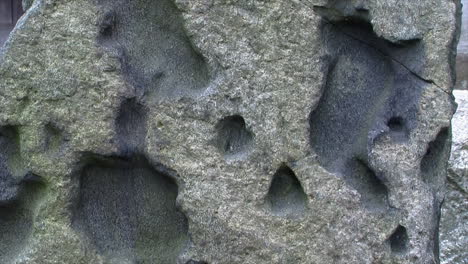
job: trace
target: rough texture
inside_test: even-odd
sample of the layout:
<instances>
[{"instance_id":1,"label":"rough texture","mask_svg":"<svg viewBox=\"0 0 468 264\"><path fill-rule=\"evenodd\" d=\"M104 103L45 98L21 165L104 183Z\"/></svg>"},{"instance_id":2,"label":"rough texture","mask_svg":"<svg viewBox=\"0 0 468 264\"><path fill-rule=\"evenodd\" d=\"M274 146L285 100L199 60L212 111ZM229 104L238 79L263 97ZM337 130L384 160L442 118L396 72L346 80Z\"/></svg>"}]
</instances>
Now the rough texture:
<instances>
[{"instance_id":1,"label":"rough texture","mask_svg":"<svg viewBox=\"0 0 468 264\"><path fill-rule=\"evenodd\" d=\"M454 81L453 66L458 30L459 5L451 1L324 1L128 0L35 0L18 24L0 54L0 124L2 136L0 187L0 220L9 234L22 234L11 241L10 235L0 237L1 263L357 263L438 263L438 229L441 203L444 197L445 171L450 148L450 120L455 108L451 91Z\"/></svg>"},{"instance_id":2,"label":"rough texture","mask_svg":"<svg viewBox=\"0 0 468 264\"><path fill-rule=\"evenodd\" d=\"M457 110L452 120L453 139L452 152L449 162L448 179L448 186L444 204L442 208L441 229L441 263L448 264L453 263L468 264L468 161L468 91L463 91L455 90L454 93L458 105Z\"/></svg>"}]
</instances>

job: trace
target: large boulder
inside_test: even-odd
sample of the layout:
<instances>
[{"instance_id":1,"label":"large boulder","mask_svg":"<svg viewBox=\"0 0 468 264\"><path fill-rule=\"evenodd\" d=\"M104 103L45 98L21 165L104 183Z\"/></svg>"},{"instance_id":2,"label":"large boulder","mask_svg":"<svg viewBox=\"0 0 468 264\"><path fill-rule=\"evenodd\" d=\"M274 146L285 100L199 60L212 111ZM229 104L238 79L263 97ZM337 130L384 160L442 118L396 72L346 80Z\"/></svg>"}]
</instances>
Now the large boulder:
<instances>
[{"instance_id":1,"label":"large boulder","mask_svg":"<svg viewBox=\"0 0 468 264\"><path fill-rule=\"evenodd\" d=\"M459 5L452 1L425 0L421 1L244 1L200 0L35 0L16 26L0 54L0 263L235 263L439 263L438 227L450 146L450 122L455 106L451 92L454 81L454 62L459 24Z\"/></svg>"},{"instance_id":2,"label":"large boulder","mask_svg":"<svg viewBox=\"0 0 468 264\"><path fill-rule=\"evenodd\" d=\"M457 110L452 120L452 129L453 133L452 142L452 151L449 162L447 192L442 209L441 228L440 226L441 238L441 262L445 264L458 263L468 263L468 161L468 91L453 90L458 105Z\"/></svg>"}]
</instances>

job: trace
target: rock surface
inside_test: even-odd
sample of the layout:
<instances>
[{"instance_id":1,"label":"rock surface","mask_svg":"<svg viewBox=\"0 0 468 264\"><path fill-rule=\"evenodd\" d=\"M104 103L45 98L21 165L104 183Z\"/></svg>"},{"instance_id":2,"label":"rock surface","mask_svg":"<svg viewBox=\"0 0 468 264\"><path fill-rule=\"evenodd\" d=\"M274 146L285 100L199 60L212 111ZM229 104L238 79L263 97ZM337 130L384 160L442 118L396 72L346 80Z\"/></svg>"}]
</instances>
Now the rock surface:
<instances>
[{"instance_id":1,"label":"rock surface","mask_svg":"<svg viewBox=\"0 0 468 264\"><path fill-rule=\"evenodd\" d=\"M447 264L452 263L458 263L463 264L468 263L468 161L468 91L464 91L454 90L454 94L458 105L457 110L452 120L453 139L452 140L452 151L449 163L447 192L444 204L442 208L441 229L441 263Z\"/></svg>"},{"instance_id":2,"label":"rock surface","mask_svg":"<svg viewBox=\"0 0 468 264\"><path fill-rule=\"evenodd\" d=\"M0 170L0 234L0 263L356 263L439 263L438 226L450 145L450 120L455 109L451 92L454 82L454 58L459 26L459 6L451 1L319 1L129 0L35 0L13 31L0 54Z\"/></svg>"}]
</instances>

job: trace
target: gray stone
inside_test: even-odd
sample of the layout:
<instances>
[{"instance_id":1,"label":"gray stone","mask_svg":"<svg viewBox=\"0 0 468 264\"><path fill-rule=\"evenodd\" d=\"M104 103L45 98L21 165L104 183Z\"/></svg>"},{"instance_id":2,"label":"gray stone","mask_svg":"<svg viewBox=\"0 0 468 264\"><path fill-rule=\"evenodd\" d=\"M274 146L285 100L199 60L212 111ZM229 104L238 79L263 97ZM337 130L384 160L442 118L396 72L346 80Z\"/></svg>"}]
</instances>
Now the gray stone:
<instances>
[{"instance_id":1,"label":"gray stone","mask_svg":"<svg viewBox=\"0 0 468 264\"><path fill-rule=\"evenodd\" d=\"M457 111L452 120L452 129L453 133L452 146L452 153L449 161L448 178L448 185L447 192L444 204L442 208L442 214L440 231L441 233L441 263L447 264L452 263L468 263L468 254L467 250L468 246L468 91L463 91L455 90L454 93L458 106Z\"/></svg>"},{"instance_id":2,"label":"gray stone","mask_svg":"<svg viewBox=\"0 0 468 264\"><path fill-rule=\"evenodd\" d=\"M122 0L36 0L19 22L0 54L0 127L12 132L1 139L16 151L0 150L2 164L0 191L7 207L0 207L0 232L9 232L0 238L0 263L296 263L407 263L439 263L438 228L450 147L450 122L455 106L451 92L454 82L454 54L459 31L459 4L449 1L320 1Z\"/></svg>"}]
</instances>

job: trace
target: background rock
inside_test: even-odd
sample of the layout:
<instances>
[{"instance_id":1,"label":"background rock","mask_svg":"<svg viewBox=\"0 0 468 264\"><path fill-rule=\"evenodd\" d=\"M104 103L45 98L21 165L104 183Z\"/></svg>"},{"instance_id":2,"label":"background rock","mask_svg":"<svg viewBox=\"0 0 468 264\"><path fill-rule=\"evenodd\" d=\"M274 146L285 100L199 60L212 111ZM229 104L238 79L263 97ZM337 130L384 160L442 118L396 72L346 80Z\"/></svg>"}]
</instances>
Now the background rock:
<instances>
[{"instance_id":1,"label":"background rock","mask_svg":"<svg viewBox=\"0 0 468 264\"><path fill-rule=\"evenodd\" d=\"M452 153L449 161L448 180L448 188L444 204L442 208L441 230L441 263L468 263L468 253L466 249L468 248L468 91L455 90L454 93L458 107L456 112L452 120L452 129L453 133L452 146Z\"/></svg>"},{"instance_id":2,"label":"background rock","mask_svg":"<svg viewBox=\"0 0 468 264\"><path fill-rule=\"evenodd\" d=\"M457 47L456 72L457 74L457 79L456 83L455 88L458 89L468 90L468 79L467 81L468 73L468 14L468 0L460 0L463 5L462 11L463 11L462 17L462 21L460 29L461 31L459 43Z\"/></svg>"},{"instance_id":3,"label":"background rock","mask_svg":"<svg viewBox=\"0 0 468 264\"><path fill-rule=\"evenodd\" d=\"M22 4L20 0L13 1L4 1L0 2L0 48L7 39L9 34L14 27L17 21L23 13L23 9Z\"/></svg>"}]
</instances>

